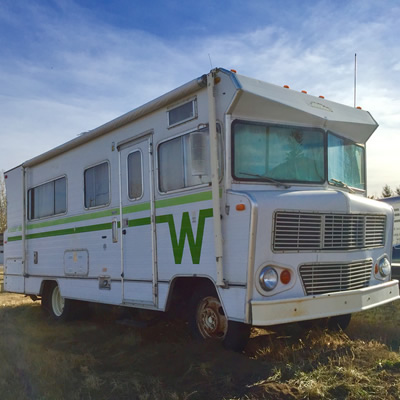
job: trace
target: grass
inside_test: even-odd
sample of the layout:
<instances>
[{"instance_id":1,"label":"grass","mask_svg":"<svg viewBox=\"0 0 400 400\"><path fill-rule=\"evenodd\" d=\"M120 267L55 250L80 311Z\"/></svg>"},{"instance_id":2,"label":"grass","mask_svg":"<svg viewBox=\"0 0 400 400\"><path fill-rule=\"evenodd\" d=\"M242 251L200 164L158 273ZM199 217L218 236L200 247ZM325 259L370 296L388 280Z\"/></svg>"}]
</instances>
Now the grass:
<instances>
[{"instance_id":1,"label":"grass","mask_svg":"<svg viewBox=\"0 0 400 400\"><path fill-rule=\"evenodd\" d=\"M115 324L109 314L100 309L90 320L59 324L52 323L42 312L40 305L21 295L0 293L0 396L2 400L113 399L164 399L168 400L227 399L400 399L400 356L399 349L400 301L355 315L346 333L314 329L305 331L294 325L280 326L271 331L254 328L248 345L242 355L227 351L215 345L194 343L189 337L186 324L179 320L161 320L158 324L145 328L131 328Z\"/></svg>"}]
</instances>

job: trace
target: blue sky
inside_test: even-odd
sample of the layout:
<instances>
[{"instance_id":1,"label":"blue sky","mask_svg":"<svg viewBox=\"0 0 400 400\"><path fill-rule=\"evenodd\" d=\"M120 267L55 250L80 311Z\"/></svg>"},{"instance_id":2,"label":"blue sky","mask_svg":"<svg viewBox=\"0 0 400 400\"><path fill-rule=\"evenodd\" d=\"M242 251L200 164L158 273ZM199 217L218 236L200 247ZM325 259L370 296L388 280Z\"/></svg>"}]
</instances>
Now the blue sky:
<instances>
[{"instance_id":1,"label":"blue sky","mask_svg":"<svg viewBox=\"0 0 400 400\"><path fill-rule=\"evenodd\" d=\"M394 188L400 185L400 178L396 171L400 170L400 40L400 2L396 0L298 1L293 0L199 1L69 0L0 0L0 44L1 52L0 75L0 169L7 170L43 152L128 111L208 71L211 59L213 67L233 68L243 74L280 85L287 84L295 90L306 90L311 94L322 95L331 100L353 105L353 82L354 52L358 59L358 105L371 112L381 126L367 144L369 194L380 194L384 182Z\"/></svg>"}]
</instances>

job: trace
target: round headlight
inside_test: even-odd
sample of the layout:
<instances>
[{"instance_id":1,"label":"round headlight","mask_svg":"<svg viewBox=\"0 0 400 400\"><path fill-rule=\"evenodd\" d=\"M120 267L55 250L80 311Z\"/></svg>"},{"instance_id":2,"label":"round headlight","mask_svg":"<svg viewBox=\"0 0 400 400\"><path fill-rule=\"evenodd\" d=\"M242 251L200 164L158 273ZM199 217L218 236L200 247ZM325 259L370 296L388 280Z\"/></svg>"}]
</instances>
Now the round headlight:
<instances>
[{"instance_id":1,"label":"round headlight","mask_svg":"<svg viewBox=\"0 0 400 400\"><path fill-rule=\"evenodd\" d=\"M379 262L378 266L379 272L381 276L385 277L389 275L391 271L391 266L389 260L385 257L383 257Z\"/></svg>"},{"instance_id":2,"label":"round headlight","mask_svg":"<svg viewBox=\"0 0 400 400\"><path fill-rule=\"evenodd\" d=\"M273 290L277 285L278 283L278 275L275 269L271 267L264 267L261 271L260 273L259 280L261 286L264 290L269 291Z\"/></svg>"}]
</instances>

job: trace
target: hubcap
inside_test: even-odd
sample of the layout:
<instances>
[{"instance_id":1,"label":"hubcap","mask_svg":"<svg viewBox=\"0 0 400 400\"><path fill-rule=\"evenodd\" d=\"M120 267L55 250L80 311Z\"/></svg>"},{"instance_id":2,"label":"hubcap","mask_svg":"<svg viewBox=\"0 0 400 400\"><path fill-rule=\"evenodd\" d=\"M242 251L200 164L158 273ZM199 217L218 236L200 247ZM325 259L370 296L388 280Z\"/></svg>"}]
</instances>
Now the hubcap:
<instances>
[{"instance_id":1,"label":"hubcap","mask_svg":"<svg viewBox=\"0 0 400 400\"><path fill-rule=\"evenodd\" d=\"M228 321L223 311L220 301L216 298L211 296L203 299L199 304L196 317L198 329L202 336L206 339L212 339L223 340L226 335L228 327Z\"/></svg>"},{"instance_id":2,"label":"hubcap","mask_svg":"<svg viewBox=\"0 0 400 400\"><path fill-rule=\"evenodd\" d=\"M62 314L64 309L65 301L63 297L61 296L60 291L58 286L56 286L53 291L52 294L52 309L54 313L59 318Z\"/></svg>"}]
</instances>

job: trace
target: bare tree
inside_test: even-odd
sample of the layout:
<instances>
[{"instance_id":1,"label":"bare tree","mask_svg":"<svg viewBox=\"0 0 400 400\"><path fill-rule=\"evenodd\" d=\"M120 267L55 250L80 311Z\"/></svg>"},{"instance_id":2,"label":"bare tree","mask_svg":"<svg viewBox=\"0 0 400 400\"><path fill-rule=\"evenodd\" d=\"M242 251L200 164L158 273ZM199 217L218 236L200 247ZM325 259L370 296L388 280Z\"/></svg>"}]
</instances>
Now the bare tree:
<instances>
[{"instance_id":1,"label":"bare tree","mask_svg":"<svg viewBox=\"0 0 400 400\"><path fill-rule=\"evenodd\" d=\"M4 176L3 172L0 172L0 233L4 232L6 230L7 226L7 209L6 190L5 185Z\"/></svg>"},{"instance_id":2,"label":"bare tree","mask_svg":"<svg viewBox=\"0 0 400 400\"><path fill-rule=\"evenodd\" d=\"M393 194L392 190L389 185L385 184L383 187L382 192L382 197L387 198L392 196Z\"/></svg>"}]
</instances>

